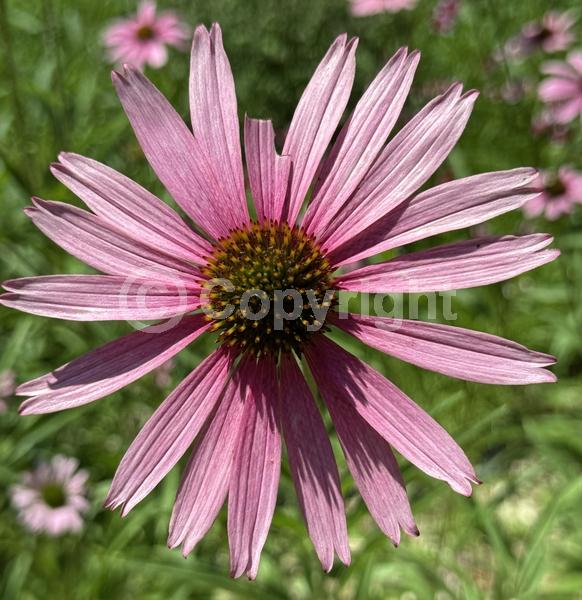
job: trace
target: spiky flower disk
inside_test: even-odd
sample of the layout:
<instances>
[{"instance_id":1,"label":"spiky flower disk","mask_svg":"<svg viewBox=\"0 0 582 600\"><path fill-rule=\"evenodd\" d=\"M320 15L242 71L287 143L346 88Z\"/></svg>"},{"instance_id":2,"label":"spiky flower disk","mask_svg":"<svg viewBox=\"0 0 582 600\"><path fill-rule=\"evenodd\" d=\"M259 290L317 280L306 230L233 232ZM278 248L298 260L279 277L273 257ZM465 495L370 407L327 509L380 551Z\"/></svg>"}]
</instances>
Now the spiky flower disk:
<instances>
[{"instance_id":1,"label":"spiky flower disk","mask_svg":"<svg viewBox=\"0 0 582 600\"><path fill-rule=\"evenodd\" d=\"M317 310L329 308L335 301L331 285L331 266L315 240L298 227L291 227L286 223L269 222L253 223L246 228L233 230L230 235L218 241L203 273L209 278L207 307L211 313L206 318L215 320L212 330L220 332L218 340L241 352L248 351L258 356L266 354L276 357L280 351L288 353L294 351L300 356L304 345L314 335L325 330L323 318L318 319Z\"/></svg>"}]
</instances>

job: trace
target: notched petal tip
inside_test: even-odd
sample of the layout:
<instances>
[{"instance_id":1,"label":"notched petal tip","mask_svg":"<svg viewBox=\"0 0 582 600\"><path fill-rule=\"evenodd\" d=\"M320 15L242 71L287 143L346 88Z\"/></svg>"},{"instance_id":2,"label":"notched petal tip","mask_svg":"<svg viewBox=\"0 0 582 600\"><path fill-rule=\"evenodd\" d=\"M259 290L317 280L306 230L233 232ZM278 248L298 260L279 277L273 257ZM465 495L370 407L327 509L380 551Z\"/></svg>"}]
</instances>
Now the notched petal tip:
<instances>
[{"instance_id":1,"label":"notched petal tip","mask_svg":"<svg viewBox=\"0 0 582 600\"><path fill-rule=\"evenodd\" d=\"M123 74L118 71L112 69L111 74L111 79L114 85L117 85L126 82L126 81Z\"/></svg>"},{"instance_id":2,"label":"notched petal tip","mask_svg":"<svg viewBox=\"0 0 582 600\"><path fill-rule=\"evenodd\" d=\"M461 97L462 100L470 100L474 102L479 96L480 95L480 91L476 89L468 89Z\"/></svg>"},{"instance_id":3,"label":"notched petal tip","mask_svg":"<svg viewBox=\"0 0 582 600\"><path fill-rule=\"evenodd\" d=\"M339 46L339 45L344 46L346 45L348 39L348 35L347 32L345 32L337 36L332 45L332 47Z\"/></svg>"},{"instance_id":4,"label":"notched petal tip","mask_svg":"<svg viewBox=\"0 0 582 600\"><path fill-rule=\"evenodd\" d=\"M210 35L215 44L217 43L221 45L222 45L222 30L219 23L215 21L215 22L212 23L210 30Z\"/></svg>"},{"instance_id":5,"label":"notched petal tip","mask_svg":"<svg viewBox=\"0 0 582 600\"><path fill-rule=\"evenodd\" d=\"M26 401L25 401L18 407L18 411L19 415L24 416L30 416L34 414L34 412L30 410L29 406L28 406Z\"/></svg>"},{"instance_id":6,"label":"notched petal tip","mask_svg":"<svg viewBox=\"0 0 582 600\"><path fill-rule=\"evenodd\" d=\"M359 38L357 37L352 37L349 41L346 47L346 51L350 51L353 53L357 49L359 42Z\"/></svg>"}]
</instances>

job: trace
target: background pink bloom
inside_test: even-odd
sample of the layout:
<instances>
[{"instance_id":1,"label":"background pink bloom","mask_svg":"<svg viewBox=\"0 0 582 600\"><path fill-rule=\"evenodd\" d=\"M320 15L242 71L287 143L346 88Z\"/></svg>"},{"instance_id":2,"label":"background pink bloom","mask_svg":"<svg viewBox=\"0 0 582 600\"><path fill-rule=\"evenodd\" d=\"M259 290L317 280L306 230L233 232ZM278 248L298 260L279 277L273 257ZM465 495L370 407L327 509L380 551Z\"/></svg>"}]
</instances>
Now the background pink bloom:
<instances>
[{"instance_id":1,"label":"background pink bloom","mask_svg":"<svg viewBox=\"0 0 582 600\"><path fill-rule=\"evenodd\" d=\"M140 4L136 16L118 21L110 26L104 33L104 42L108 50L111 61L118 63L129 63L140 69L146 64L154 68L159 68L167 62L167 45L183 49L189 37L189 28L180 21L176 14L170 11L165 11L157 14L155 1L145 0Z\"/></svg>"},{"instance_id":2,"label":"background pink bloom","mask_svg":"<svg viewBox=\"0 0 582 600\"><path fill-rule=\"evenodd\" d=\"M440 0L433 10L433 28L439 33L444 34L450 32L453 28L456 22L461 4L461 0Z\"/></svg>"},{"instance_id":3,"label":"background pink bloom","mask_svg":"<svg viewBox=\"0 0 582 600\"><path fill-rule=\"evenodd\" d=\"M416 5L418 0L350 0L350 7L351 13L355 16L365 16L377 14L384 12L396 13L402 10L412 10Z\"/></svg>"},{"instance_id":4,"label":"background pink bloom","mask_svg":"<svg viewBox=\"0 0 582 600\"><path fill-rule=\"evenodd\" d=\"M575 23L575 18L571 12L564 12L550 11L544 15L541 21L527 24L522 30L520 35L524 50L530 52L540 48L544 51L549 53L561 51L567 49L575 41L575 36L572 30Z\"/></svg>"},{"instance_id":5,"label":"background pink bloom","mask_svg":"<svg viewBox=\"0 0 582 600\"><path fill-rule=\"evenodd\" d=\"M85 486L88 476L86 471L78 469L77 459L57 455L49 462L41 464L33 470L24 474L20 484L11 487L11 498L13 506L18 510L19 519L26 528L35 533L45 533L52 536L59 536L65 533L81 531L83 524L82 514L88 510L89 505L85 496Z\"/></svg>"},{"instance_id":6,"label":"background pink bloom","mask_svg":"<svg viewBox=\"0 0 582 600\"><path fill-rule=\"evenodd\" d=\"M543 185L543 193L527 202L523 208L526 215L530 217L536 217L543 214L548 220L554 220L565 214L570 213L576 204L582 203L582 173L567 167L562 167L556 175L546 172L540 177L540 184Z\"/></svg>"},{"instance_id":7,"label":"background pink bloom","mask_svg":"<svg viewBox=\"0 0 582 600\"><path fill-rule=\"evenodd\" d=\"M505 45L503 55L508 58L519 59L539 50L548 53L558 52L566 49L571 46L575 39L572 29L575 23L573 12L564 12L550 11L539 21L530 22L523 27L519 34L511 38Z\"/></svg>"},{"instance_id":8,"label":"background pink bloom","mask_svg":"<svg viewBox=\"0 0 582 600\"><path fill-rule=\"evenodd\" d=\"M547 104L548 116L554 123L565 124L582 115L582 51L574 51L568 55L566 61L547 61L542 67L542 72L549 76L540 85L538 91L539 98Z\"/></svg>"}]
</instances>

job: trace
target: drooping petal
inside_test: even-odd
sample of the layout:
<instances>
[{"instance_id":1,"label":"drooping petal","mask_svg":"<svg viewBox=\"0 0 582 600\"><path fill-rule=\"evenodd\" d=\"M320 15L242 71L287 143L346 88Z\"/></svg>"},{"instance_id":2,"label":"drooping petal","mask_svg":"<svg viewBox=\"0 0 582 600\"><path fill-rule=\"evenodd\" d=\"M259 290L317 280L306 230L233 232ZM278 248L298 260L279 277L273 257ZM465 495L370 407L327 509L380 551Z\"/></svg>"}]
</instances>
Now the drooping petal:
<instances>
[{"instance_id":1,"label":"drooping petal","mask_svg":"<svg viewBox=\"0 0 582 600\"><path fill-rule=\"evenodd\" d=\"M358 103L349 120L342 130L329 156L324 163L318 179L313 199L307 210L303 225L310 234L320 237L327 225L356 189L377 157L397 120L408 93L421 55L417 52L407 55L407 49L401 48L390 60L370 85Z\"/></svg>"},{"instance_id":2,"label":"drooping petal","mask_svg":"<svg viewBox=\"0 0 582 600\"><path fill-rule=\"evenodd\" d=\"M345 513L338 470L328 436L312 395L294 359L284 356L281 365L280 389L283 432L286 444L289 463L299 501L309 534L324 570L329 573L333 565L334 550L347 566L350 562L350 554Z\"/></svg>"},{"instance_id":3,"label":"drooping petal","mask_svg":"<svg viewBox=\"0 0 582 600\"><path fill-rule=\"evenodd\" d=\"M518 343L485 333L434 323L355 315L349 315L348 319L338 318L332 319L336 325L365 343L381 351L426 369L465 380L493 384L526 384L556 381L555 375L542 368L556 363L554 357L530 350Z\"/></svg>"},{"instance_id":4,"label":"drooping petal","mask_svg":"<svg viewBox=\"0 0 582 600\"><path fill-rule=\"evenodd\" d=\"M126 515L131 509L151 492L180 459L190 446L218 402L227 383L231 359L227 353L220 349L209 356L188 376L179 385L158 408L143 427L125 454L116 472L104 506L112 510L122 505L122 516Z\"/></svg>"},{"instance_id":5,"label":"drooping petal","mask_svg":"<svg viewBox=\"0 0 582 600\"><path fill-rule=\"evenodd\" d=\"M543 250L554 238L544 234L532 234L524 236L511 236L479 238L436 247L429 250L410 253L385 262L357 269L339 277L336 282L340 289L374 293L402 293L447 291L486 285L506 280L555 260L559 255L559 251L554 249Z\"/></svg>"},{"instance_id":6,"label":"drooping petal","mask_svg":"<svg viewBox=\"0 0 582 600\"><path fill-rule=\"evenodd\" d=\"M266 220L281 220L285 202L291 165L290 157L277 155L275 147L275 135L271 121L245 118L245 152L250 186L259 222Z\"/></svg>"},{"instance_id":7,"label":"drooping petal","mask_svg":"<svg viewBox=\"0 0 582 600\"><path fill-rule=\"evenodd\" d=\"M56 275L17 279L4 282L3 287L10 293L0 295L0 304L33 314L62 319L84 321L123 320L155 320L168 318L189 312L201 306L200 288L180 286L169 283L144 280L129 280L124 277L92 275Z\"/></svg>"},{"instance_id":8,"label":"drooping petal","mask_svg":"<svg viewBox=\"0 0 582 600\"><path fill-rule=\"evenodd\" d=\"M239 435L236 445L234 462L229 485L228 512L228 533L230 550L231 576L238 577L245 572L249 578L254 579L258 571L260 553L265 542L275 507L280 471L281 449L280 426L280 412L275 365L271 358L261 358L246 383L247 391Z\"/></svg>"},{"instance_id":9,"label":"drooping petal","mask_svg":"<svg viewBox=\"0 0 582 600\"><path fill-rule=\"evenodd\" d=\"M355 73L355 53L358 39L347 40L347 35L343 34L336 39L315 71L298 104L291 122L284 146L283 155L289 155L293 163L287 207L282 216L288 223L293 224L296 220L320 162L337 127L348 101Z\"/></svg>"},{"instance_id":10,"label":"drooping petal","mask_svg":"<svg viewBox=\"0 0 582 600\"><path fill-rule=\"evenodd\" d=\"M70 254L103 273L137 279L147 278L156 281L163 281L177 284L195 284L199 278L197 270L187 262L171 256L128 237L122 230L109 224L97 216L71 205L34 198L34 207L25 208L25 212L43 233Z\"/></svg>"},{"instance_id":11,"label":"drooping petal","mask_svg":"<svg viewBox=\"0 0 582 600\"><path fill-rule=\"evenodd\" d=\"M59 162L52 165L51 170L54 176L80 198L95 213L108 223L122 228L129 236L154 248L158 248L170 255L199 264L203 264L207 255L211 252L210 244L189 228L173 210L158 198L130 179L109 167L91 159L73 153L60 153Z\"/></svg>"},{"instance_id":12,"label":"drooping petal","mask_svg":"<svg viewBox=\"0 0 582 600\"><path fill-rule=\"evenodd\" d=\"M112 78L119 97L147 159L162 183L185 212L201 227L213 237L218 238L228 234L228 229L237 225L237 211L233 212L223 188L203 147L168 101L142 73L130 66L126 66L123 73L112 72Z\"/></svg>"},{"instance_id":13,"label":"drooping petal","mask_svg":"<svg viewBox=\"0 0 582 600\"><path fill-rule=\"evenodd\" d=\"M352 197L336 215L325 232L325 249L332 250L341 245L383 217L414 193L424 184L442 163L457 142L467 123L477 96L473 91L461 96L461 85L455 84L444 94L436 98L414 117L386 146Z\"/></svg>"},{"instance_id":14,"label":"drooping petal","mask_svg":"<svg viewBox=\"0 0 582 600\"><path fill-rule=\"evenodd\" d=\"M240 227L248 222L249 218L244 183L237 104L234 82L228 58L223 46L221 28L215 23L209 33L203 25L197 27L194 36L191 55L190 84L189 82L191 116L194 135L201 143L226 194L222 200L232 213L231 222Z\"/></svg>"},{"instance_id":15,"label":"drooping petal","mask_svg":"<svg viewBox=\"0 0 582 600\"><path fill-rule=\"evenodd\" d=\"M343 402L357 411L362 418L402 455L430 476L446 481L454 490L464 495L471 495L471 482L478 482L473 469L465 454L444 429L400 390L378 372L324 336L318 336L316 343L306 348L306 355L312 372L326 403Z\"/></svg>"},{"instance_id":16,"label":"drooping petal","mask_svg":"<svg viewBox=\"0 0 582 600\"><path fill-rule=\"evenodd\" d=\"M519 208L539 194L539 187L536 183L538 175L534 169L522 168L508 171L501 171L476 175L445 183L430 189L404 202L368 228L331 253L330 260L337 267L363 259L376 254L445 232L466 228L493 218L506 212Z\"/></svg>"},{"instance_id":17,"label":"drooping petal","mask_svg":"<svg viewBox=\"0 0 582 600\"><path fill-rule=\"evenodd\" d=\"M19 411L23 414L38 414L54 412L83 405L108 395L124 387L168 361L207 330L209 326L201 315L182 318L179 324L164 330L158 325L131 333L123 337L108 343L66 364L43 376L21 385L17 390L17 395L32 396L22 403Z\"/></svg>"},{"instance_id":18,"label":"drooping petal","mask_svg":"<svg viewBox=\"0 0 582 600\"><path fill-rule=\"evenodd\" d=\"M183 544L182 553L186 557L210 528L226 498L244 405L245 388L240 382L249 377L247 372L242 378L239 368L225 390L224 395L215 414L210 417L210 421L199 444L195 448L183 475L177 494L170 523L168 546L173 548Z\"/></svg>"},{"instance_id":19,"label":"drooping petal","mask_svg":"<svg viewBox=\"0 0 582 600\"><path fill-rule=\"evenodd\" d=\"M412 514L405 487L399 467L389 446L381 436L348 404L337 399L332 395L328 395L326 399L333 423L344 452L348 466L356 484L372 516L382 531L397 545L400 541L400 528L416 537L419 533Z\"/></svg>"}]
</instances>

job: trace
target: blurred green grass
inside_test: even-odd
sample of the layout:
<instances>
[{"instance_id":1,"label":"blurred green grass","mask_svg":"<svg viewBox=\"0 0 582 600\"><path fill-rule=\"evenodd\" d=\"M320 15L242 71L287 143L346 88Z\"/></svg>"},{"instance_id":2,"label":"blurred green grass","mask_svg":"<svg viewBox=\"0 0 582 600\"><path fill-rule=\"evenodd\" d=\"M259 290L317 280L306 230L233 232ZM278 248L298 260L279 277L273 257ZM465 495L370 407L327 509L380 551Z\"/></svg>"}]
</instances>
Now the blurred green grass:
<instances>
[{"instance_id":1,"label":"blurred green grass","mask_svg":"<svg viewBox=\"0 0 582 600\"><path fill-rule=\"evenodd\" d=\"M165 547L167 524L180 473L177 468L126 520L100 509L110 480L127 445L167 390L158 389L150 376L109 398L70 412L40 417L17 417L15 399L0 420L0 592L4 598L154 598L333 598L376 599L582 598L581 458L582 324L582 209L556 223L525 222L519 212L488 223L486 231L495 234L542 230L554 234L562 255L558 262L501 285L459 292L452 301L459 325L501 335L558 356L558 385L515 388L470 384L425 372L355 344L349 348L381 370L443 424L463 446L485 483L467 500L403 462L403 470L421 536L393 548L372 523L338 452L353 550L353 566L322 573L303 526L288 471L284 465L276 515L263 555L258 583L228 579L228 554L224 514L188 561ZM510 80L538 81L541 56L535 55L520 63L492 67L490 56L528 20L539 18L549 6L544 0L510 3L500 0L465 0L456 29L448 36L436 36L429 24L434 1L420 0L416 11L361 19L350 18L345 0L212 0L159 2L159 7L177 9L188 23L220 21L234 71L241 114L273 119L277 130L284 131L307 79L334 36L344 31L361 37L352 105L387 58L401 45L420 48L424 54L404 116L409 116L449 81L459 80L483 92L465 134L440 172L461 175L525 165L552 169L566 162L582 170L582 136L578 124L566 145L531 136L531 117L538 108L533 93L511 105L500 100L500 91ZM0 279L38 274L82 272L85 268L42 236L22 214L30 195L77 202L47 171L61 149L85 154L115 167L170 201L145 162L111 86L99 35L110 20L134 10L134 2L75 0L0 0ZM57 540L29 535L18 525L6 491L24 469L58 452L74 456L90 471L91 510L84 533ZM15 368L20 382L34 377L126 331L128 325L54 321L0 309L0 369ZM187 115L188 56L174 51L165 69L147 72L183 115ZM172 374L173 385L204 357L213 342L200 341L181 355ZM416 247L466 236L463 232L444 236ZM551 3L553 8L575 7L575 0ZM576 32L582 47L582 19Z\"/></svg>"}]
</instances>

